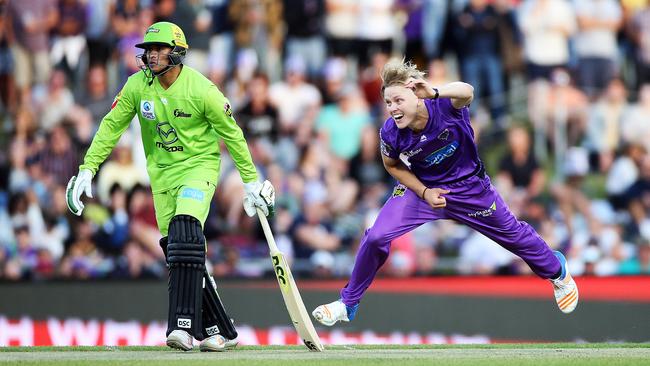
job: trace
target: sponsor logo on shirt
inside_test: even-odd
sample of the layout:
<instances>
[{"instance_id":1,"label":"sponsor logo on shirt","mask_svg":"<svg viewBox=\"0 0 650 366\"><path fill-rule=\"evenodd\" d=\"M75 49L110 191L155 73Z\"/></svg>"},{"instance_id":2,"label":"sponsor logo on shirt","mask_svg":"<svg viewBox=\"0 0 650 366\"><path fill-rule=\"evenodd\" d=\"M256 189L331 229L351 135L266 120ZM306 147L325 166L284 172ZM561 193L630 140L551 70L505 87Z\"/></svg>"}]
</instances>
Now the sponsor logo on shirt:
<instances>
[{"instance_id":1,"label":"sponsor logo on shirt","mask_svg":"<svg viewBox=\"0 0 650 366\"><path fill-rule=\"evenodd\" d=\"M393 148L389 145L382 139L380 139L380 150L382 154L388 157L390 157L390 153L388 153L393 151Z\"/></svg>"},{"instance_id":2,"label":"sponsor logo on shirt","mask_svg":"<svg viewBox=\"0 0 650 366\"><path fill-rule=\"evenodd\" d=\"M175 109L174 112L173 111L175 117L180 118L189 118L193 115L184 112L180 109Z\"/></svg>"},{"instance_id":3,"label":"sponsor logo on shirt","mask_svg":"<svg viewBox=\"0 0 650 366\"><path fill-rule=\"evenodd\" d=\"M422 150L422 148L418 148L418 149L408 151L405 153L404 154L405 157L409 158L421 152Z\"/></svg>"},{"instance_id":4,"label":"sponsor logo on shirt","mask_svg":"<svg viewBox=\"0 0 650 366\"><path fill-rule=\"evenodd\" d=\"M169 122L159 122L156 127L158 134L162 142L156 141L156 147L164 149L169 152L183 151L183 146L169 146L177 141L178 141L178 136L175 130Z\"/></svg>"},{"instance_id":5,"label":"sponsor logo on shirt","mask_svg":"<svg viewBox=\"0 0 650 366\"><path fill-rule=\"evenodd\" d=\"M449 129L444 129L437 137L437 139L445 141L448 139L449 135L450 134Z\"/></svg>"},{"instance_id":6,"label":"sponsor logo on shirt","mask_svg":"<svg viewBox=\"0 0 650 366\"><path fill-rule=\"evenodd\" d=\"M490 207L488 209L476 211L472 213L468 213L469 218L470 217L488 217L492 215L496 210L496 201L494 201Z\"/></svg>"},{"instance_id":7,"label":"sponsor logo on shirt","mask_svg":"<svg viewBox=\"0 0 650 366\"><path fill-rule=\"evenodd\" d=\"M143 117L147 119L154 120L156 119L154 111L154 103L151 101L143 100L145 101L141 101L141 113Z\"/></svg>"},{"instance_id":8,"label":"sponsor logo on shirt","mask_svg":"<svg viewBox=\"0 0 650 366\"><path fill-rule=\"evenodd\" d=\"M428 156L424 160L427 167L440 164L443 161L454 154L458 148L459 145L457 141L453 141L453 142L435 151Z\"/></svg>"},{"instance_id":9,"label":"sponsor logo on shirt","mask_svg":"<svg viewBox=\"0 0 650 366\"><path fill-rule=\"evenodd\" d=\"M392 197L400 197L404 195L407 188L406 186L402 184L397 184L399 185L395 186L392 195Z\"/></svg>"}]
</instances>

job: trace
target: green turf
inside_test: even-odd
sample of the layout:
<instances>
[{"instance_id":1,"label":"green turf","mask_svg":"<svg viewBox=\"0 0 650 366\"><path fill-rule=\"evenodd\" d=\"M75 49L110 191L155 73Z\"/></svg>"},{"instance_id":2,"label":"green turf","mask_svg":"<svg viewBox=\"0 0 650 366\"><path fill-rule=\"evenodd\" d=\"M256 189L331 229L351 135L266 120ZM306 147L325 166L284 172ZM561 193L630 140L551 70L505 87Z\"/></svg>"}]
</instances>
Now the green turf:
<instances>
[{"instance_id":1,"label":"green turf","mask_svg":"<svg viewBox=\"0 0 650 366\"><path fill-rule=\"evenodd\" d=\"M212 365L243 365L282 366L315 365L319 366L346 365L376 366L389 365L409 366L430 365L541 365L547 366L562 365L572 366L650 365L650 344L632 344L628 343L568 344L510 344L488 345L431 345L405 346L387 345L365 346L328 346L324 353L309 352L302 346L244 346L228 352L220 353L181 352L161 347L0 347L0 365L84 365L181 365L185 366Z\"/></svg>"}]
</instances>

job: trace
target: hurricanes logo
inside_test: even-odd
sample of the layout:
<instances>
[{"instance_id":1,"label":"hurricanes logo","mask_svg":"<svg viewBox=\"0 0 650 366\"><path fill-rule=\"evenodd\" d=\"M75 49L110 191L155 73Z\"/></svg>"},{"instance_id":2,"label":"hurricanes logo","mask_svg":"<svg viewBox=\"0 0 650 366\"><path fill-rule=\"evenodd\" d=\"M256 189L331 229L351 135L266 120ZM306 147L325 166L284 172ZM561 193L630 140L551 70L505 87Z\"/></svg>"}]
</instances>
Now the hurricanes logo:
<instances>
[{"instance_id":1,"label":"hurricanes logo","mask_svg":"<svg viewBox=\"0 0 650 366\"><path fill-rule=\"evenodd\" d=\"M392 197L400 197L404 195L407 188L402 184L397 184L399 185L395 186L392 194Z\"/></svg>"},{"instance_id":2,"label":"hurricanes logo","mask_svg":"<svg viewBox=\"0 0 650 366\"><path fill-rule=\"evenodd\" d=\"M169 122L159 122L156 127L158 134L162 142L156 142L156 147L162 148L170 152L183 151L183 146L168 146L178 141L178 136L175 130Z\"/></svg>"}]
</instances>

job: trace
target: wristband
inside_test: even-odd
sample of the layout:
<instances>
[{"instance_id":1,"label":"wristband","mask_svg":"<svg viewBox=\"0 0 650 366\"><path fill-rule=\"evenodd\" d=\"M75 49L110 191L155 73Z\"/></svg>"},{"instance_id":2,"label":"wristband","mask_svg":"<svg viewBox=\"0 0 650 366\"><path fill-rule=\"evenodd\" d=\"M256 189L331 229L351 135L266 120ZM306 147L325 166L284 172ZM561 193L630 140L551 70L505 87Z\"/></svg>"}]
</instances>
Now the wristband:
<instances>
[{"instance_id":1,"label":"wristband","mask_svg":"<svg viewBox=\"0 0 650 366\"><path fill-rule=\"evenodd\" d=\"M426 186L424 190L423 190L421 198L424 199L425 199L425 194L426 190L430 189L427 187Z\"/></svg>"}]
</instances>

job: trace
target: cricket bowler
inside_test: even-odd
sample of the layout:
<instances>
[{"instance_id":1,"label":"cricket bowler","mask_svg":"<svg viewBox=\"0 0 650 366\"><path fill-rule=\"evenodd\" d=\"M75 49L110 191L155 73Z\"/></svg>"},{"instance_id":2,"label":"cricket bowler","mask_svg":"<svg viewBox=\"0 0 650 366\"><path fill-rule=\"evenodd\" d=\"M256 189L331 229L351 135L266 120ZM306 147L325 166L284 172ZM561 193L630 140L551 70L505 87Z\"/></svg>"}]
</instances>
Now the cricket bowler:
<instances>
[{"instance_id":1,"label":"cricket bowler","mask_svg":"<svg viewBox=\"0 0 650 366\"><path fill-rule=\"evenodd\" d=\"M429 85L424 76L413 64L390 60L382 70L382 95L390 116L380 130L380 148L384 167L399 183L381 210L373 226L366 231L361 241L349 283L341 290L339 300L317 307L312 313L315 319L329 327L340 321L347 322L353 320L363 295L388 257L391 241L427 222L440 219L451 219L469 226L523 259L539 277L550 280L558 307L564 313L571 313L578 304L578 288L567 269L566 258L558 251L552 251L535 230L528 224L517 219L494 188L479 157L470 121L468 105L473 101L473 86L462 82L452 82L437 89Z\"/></svg>"},{"instance_id":2,"label":"cricket bowler","mask_svg":"<svg viewBox=\"0 0 650 366\"><path fill-rule=\"evenodd\" d=\"M243 180L245 189L244 208L248 216L254 216L258 207L266 215L271 215L274 207L274 189L270 182L261 183L242 132L233 117L229 102L214 84L197 71L182 64L189 47L183 32L176 24L158 21L145 31L143 42L135 46L144 50L137 58L141 71L131 75L112 103L111 109L103 119L79 169L79 173L70 179L66 192L67 204L72 213L80 216L85 206L81 200L82 192L92 198L91 182L100 165L108 156L134 117L138 116L151 185L158 227L163 237L160 242L169 267L169 301L167 346L186 351L193 349L193 339L201 340L200 351L223 351L237 346L237 333L218 296L214 281L205 269L206 246L203 228L216 187L220 168L220 140L223 140Z\"/></svg>"}]
</instances>

